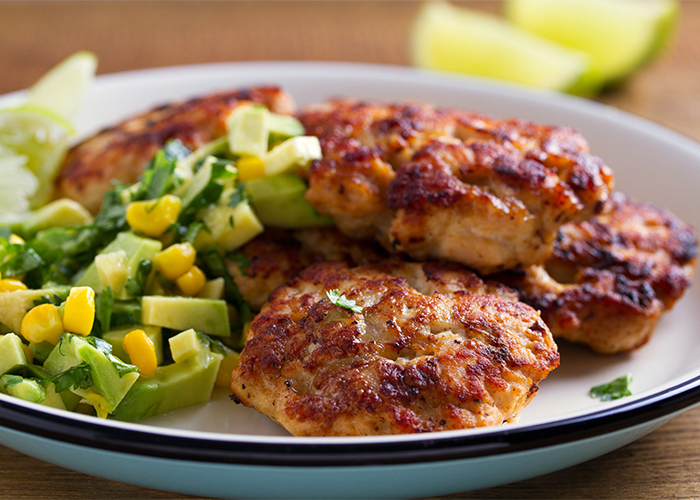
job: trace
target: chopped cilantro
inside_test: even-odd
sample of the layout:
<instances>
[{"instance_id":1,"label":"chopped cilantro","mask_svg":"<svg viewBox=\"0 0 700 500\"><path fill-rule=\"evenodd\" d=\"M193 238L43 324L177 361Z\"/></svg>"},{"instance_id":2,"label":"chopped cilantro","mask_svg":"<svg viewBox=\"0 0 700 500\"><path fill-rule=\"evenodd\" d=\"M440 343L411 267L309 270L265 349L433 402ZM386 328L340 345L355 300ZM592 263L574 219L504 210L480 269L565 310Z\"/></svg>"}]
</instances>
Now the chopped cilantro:
<instances>
[{"instance_id":1,"label":"chopped cilantro","mask_svg":"<svg viewBox=\"0 0 700 500\"><path fill-rule=\"evenodd\" d=\"M242 275L246 277L246 268L250 266L250 261L248 257L243 253L239 251L235 251L227 254L227 257L231 260L236 263Z\"/></svg>"},{"instance_id":2,"label":"chopped cilantro","mask_svg":"<svg viewBox=\"0 0 700 500\"><path fill-rule=\"evenodd\" d=\"M363 309L355 303L356 302L345 297L345 295L340 293L339 289L334 289L326 292L328 299L335 305L352 311L355 313L361 313Z\"/></svg>"},{"instance_id":3,"label":"chopped cilantro","mask_svg":"<svg viewBox=\"0 0 700 500\"><path fill-rule=\"evenodd\" d=\"M97 328L101 334L110 331L112 312L114 306L115 294L111 287L108 287L96 295L95 302L95 306L96 310L95 315L96 322L93 328L93 334Z\"/></svg>"},{"instance_id":4,"label":"chopped cilantro","mask_svg":"<svg viewBox=\"0 0 700 500\"><path fill-rule=\"evenodd\" d=\"M594 387L590 390L590 396L594 398L599 398L603 401L609 401L632 395L629 386L633 377L629 374L619 377L608 383L599 385Z\"/></svg>"},{"instance_id":5,"label":"chopped cilantro","mask_svg":"<svg viewBox=\"0 0 700 500\"><path fill-rule=\"evenodd\" d=\"M2 379L4 383L4 387L7 388L12 387L18 385L23 382L24 378L18 375L6 374L4 375L3 375Z\"/></svg>"},{"instance_id":6,"label":"chopped cilantro","mask_svg":"<svg viewBox=\"0 0 700 500\"><path fill-rule=\"evenodd\" d=\"M71 388L76 389L86 389L92 386L93 383L90 366L85 362L72 367L54 376L43 379L42 382L54 382L56 392L63 392Z\"/></svg>"},{"instance_id":7,"label":"chopped cilantro","mask_svg":"<svg viewBox=\"0 0 700 500\"><path fill-rule=\"evenodd\" d=\"M199 337L201 341L208 344L212 352L221 354L226 356L226 348L224 344L220 340L212 338L212 337L200 331L196 331L197 336Z\"/></svg>"},{"instance_id":8,"label":"chopped cilantro","mask_svg":"<svg viewBox=\"0 0 700 500\"><path fill-rule=\"evenodd\" d=\"M233 188L233 191L229 199L228 204L229 207L235 207L241 203L248 200L249 196L245 188L245 184L239 184Z\"/></svg>"},{"instance_id":9,"label":"chopped cilantro","mask_svg":"<svg viewBox=\"0 0 700 500\"><path fill-rule=\"evenodd\" d=\"M139 263L135 277L128 277L124 286L126 290L131 296L136 297L142 296L143 294L147 279L152 269L152 262L149 260L144 260Z\"/></svg>"}]
</instances>

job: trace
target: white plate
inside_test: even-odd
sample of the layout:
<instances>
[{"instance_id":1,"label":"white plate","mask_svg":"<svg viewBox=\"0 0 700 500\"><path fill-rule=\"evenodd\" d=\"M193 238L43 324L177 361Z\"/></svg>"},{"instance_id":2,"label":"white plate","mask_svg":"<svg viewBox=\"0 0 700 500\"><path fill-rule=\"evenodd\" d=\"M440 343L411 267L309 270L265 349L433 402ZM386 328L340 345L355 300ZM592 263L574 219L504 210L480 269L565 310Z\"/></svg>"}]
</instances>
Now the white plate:
<instances>
[{"instance_id":1,"label":"white plate","mask_svg":"<svg viewBox=\"0 0 700 500\"><path fill-rule=\"evenodd\" d=\"M247 497L390 498L439 495L502 484L564 468L613 450L653 430L677 413L700 402L700 337L695 333L700 320L700 294L692 288L671 313L664 317L650 343L631 354L609 357L596 356L584 348L562 344L561 366L542 383L539 393L517 423L494 428L419 435L359 438L295 438L255 411L232 404L222 391L207 405L186 409L136 424L107 421L48 409L0 395L0 443L36 457L86 473L143 486L200 495ZM248 63L178 67L101 76L91 91L78 125L85 135L158 104L220 90L260 84L279 84L291 93L299 105L342 96L388 100L422 100L499 117L516 117L543 123L578 127L590 142L592 151L614 169L617 189L668 208L696 227L700 225L697 192L700 185L700 145L674 132L606 106L575 98L484 81L422 72L407 68L327 63ZM627 373L633 374L632 397L604 404L587 396L591 387ZM0 98L3 106L22 97L18 93Z\"/></svg>"}]
</instances>

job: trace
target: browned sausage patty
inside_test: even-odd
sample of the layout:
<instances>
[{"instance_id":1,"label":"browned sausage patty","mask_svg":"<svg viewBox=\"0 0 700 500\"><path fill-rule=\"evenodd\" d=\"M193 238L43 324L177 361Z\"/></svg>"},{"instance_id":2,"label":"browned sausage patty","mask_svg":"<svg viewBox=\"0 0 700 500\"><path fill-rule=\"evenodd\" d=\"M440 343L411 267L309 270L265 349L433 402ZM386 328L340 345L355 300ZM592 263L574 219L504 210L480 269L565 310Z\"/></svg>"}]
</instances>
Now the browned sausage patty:
<instances>
[{"instance_id":1,"label":"browned sausage patty","mask_svg":"<svg viewBox=\"0 0 700 500\"><path fill-rule=\"evenodd\" d=\"M514 292L499 284L485 282L461 266L443 263L387 262L353 268L341 263L322 263L308 268L286 286L278 289L251 324L246 345L231 378L234 399L271 417L295 436L341 436L410 433L469 428L500 424L517 416L536 394L539 382L559 364L559 355L550 333L534 309L515 300ZM326 294L334 289L361 308L361 312L353 312L332 302Z\"/></svg>"},{"instance_id":2,"label":"browned sausage patty","mask_svg":"<svg viewBox=\"0 0 700 500\"><path fill-rule=\"evenodd\" d=\"M505 282L519 290L521 299L542 311L542 316L555 337L586 344L597 352L610 354L634 349L648 342L662 313L669 310L691 284L697 256L697 240L694 230L671 213L647 203L636 202L620 193L614 193L602 214L584 222L568 224L562 227L552 256L543 266L535 266L523 272L501 277Z\"/></svg>"}]
</instances>

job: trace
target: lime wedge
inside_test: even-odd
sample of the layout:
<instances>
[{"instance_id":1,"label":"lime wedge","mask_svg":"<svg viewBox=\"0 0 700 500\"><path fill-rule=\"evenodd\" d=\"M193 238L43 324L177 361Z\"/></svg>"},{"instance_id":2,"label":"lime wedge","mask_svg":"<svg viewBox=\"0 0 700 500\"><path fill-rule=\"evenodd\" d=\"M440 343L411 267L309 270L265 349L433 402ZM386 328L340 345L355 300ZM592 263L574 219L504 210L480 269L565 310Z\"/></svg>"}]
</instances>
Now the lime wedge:
<instances>
[{"instance_id":1,"label":"lime wedge","mask_svg":"<svg viewBox=\"0 0 700 500\"><path fill-rule=\"evenodd\" d=\"M46 108L71 121L75 119L87 89L94 78L97 65L97 59L95 55L89 52L82 51L72 55L47 72L28 92L28 103Z\"/></svg>"},{"instance_id":2,"label":"lime wedge","mask_svg":"<svg viewBox=\"0 0 700 500\"><path fill-rule=\"evenodd\" d=\"M53 182L61 162L68 148L68 140L74 129L66 120L49 110L31 105L24 105L16 108L0 110L0 143L5 161L5 167L26 181L26 175L19 173L22 169L16 166L22 157L22 166L37 178L39 184L31 195L27 189L18 192L16 196L27 196L32 207L38 206L49 200L53 186ZM11 187L12 179L3 175L2 180L3 186ZM17 211L21 211L23 204L17 204Z\"/></svg>"},{"instance_id":3,"label":"lime wedge","mask_svg":"<svg viewBox=\"0 0 700 500\"><path fill-rule=\"evenodd\" d=\"M39 183L36 177L26 166L28 158L0 145L0 177L2 181L0 185L0 222L14 222L15 214L26 212L29 208L28 199L33 196L39 187Z\"/></svg>"},{"instance_id":4,"label":"lime wedge","mask_svg":"<svg viewBox=\"0 0 700 500\"><path fill-rule=\"evenodd\" d=\"M678 2L670 0L509 0L505 7L506 15L513 23L521 28L571 48L586 52L591 55L592 72L606 83L614 83L623 79L644 63L656 56L669 40L678 15Z\"/></svg>"},{"instance_id":5,"label":"lime wedge","mask_svg":"<svg viewBox=\"0 0 700 500\"><path fill-rule=\"evenodd\" d=\"M583 92L591 91L586 83L581 81L587 74L589 67L588 56L581 52L569 49L513 27L506 22L486 14L452 6L444 2L426 2L419 13L412 35L412 57L415 65L426 68L465 73L506 80L533 86L565 91L576 88Z\"/></svg>"}]
</instances>

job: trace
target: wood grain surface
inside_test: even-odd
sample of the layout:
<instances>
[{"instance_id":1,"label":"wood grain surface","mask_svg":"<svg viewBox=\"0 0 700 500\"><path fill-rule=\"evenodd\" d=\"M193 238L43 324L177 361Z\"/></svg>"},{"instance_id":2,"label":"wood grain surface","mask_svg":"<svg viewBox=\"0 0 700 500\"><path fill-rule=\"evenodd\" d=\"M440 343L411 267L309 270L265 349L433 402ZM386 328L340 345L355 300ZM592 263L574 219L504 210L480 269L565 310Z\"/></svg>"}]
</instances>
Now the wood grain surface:
<instances>
[{"instance_id":1,"label":"wood grain surface","mask_svg":"<svg viewBox=\"0 0 700 500\"><path fill-rule=\"evenodd\" d=\"M100 58L99 73L192 63L258 60L333 60L409 65L408 39L418 2L319 1L315 2L116 2L104 1L82 2L0 2L0 94L27 87L51 66L75 50L93 50ZM680 415L670 423L630 445L602 457L559 472L505 486L445 497L455 499L479 498L576 499L611 498L649 499L664 498L700 498L700 407ZM684 1L681 8L681 19L674 44L661 60L637 73L624 87L601 97L600 101L648 118L700 141L700 1ZM89 498L140 499L189 498L94 478L53 466L0 447L0 499L85 499ZM495 2L473 2L472 7L497 13L501 5Z\"/></svg>"}]
</instances>

